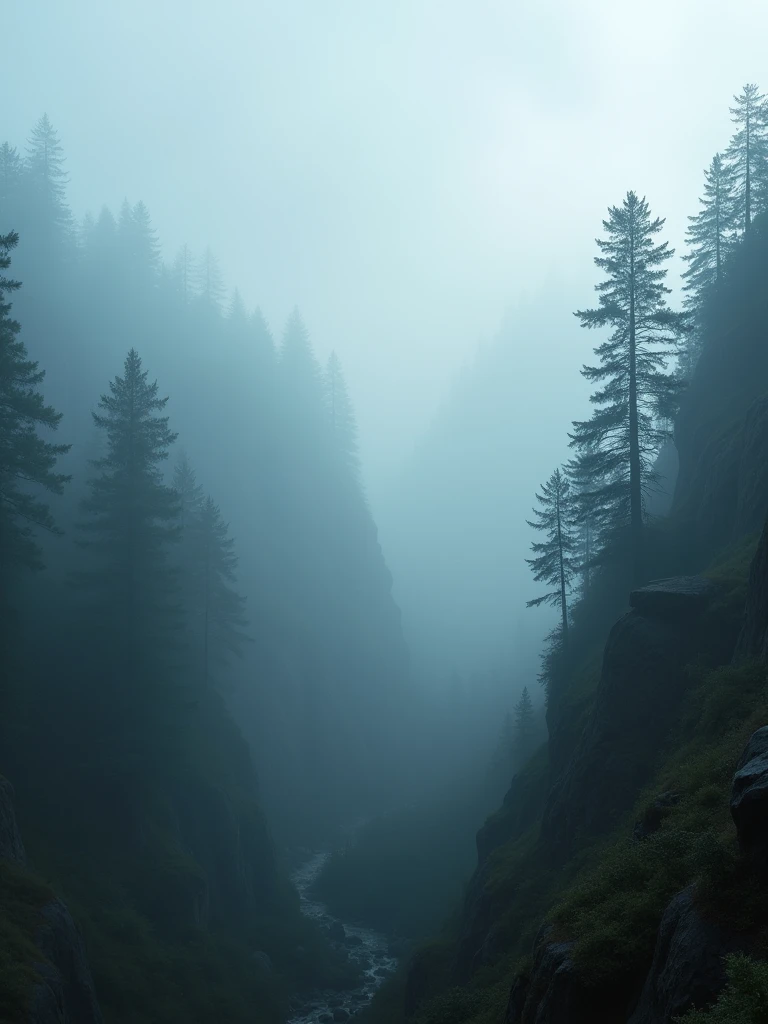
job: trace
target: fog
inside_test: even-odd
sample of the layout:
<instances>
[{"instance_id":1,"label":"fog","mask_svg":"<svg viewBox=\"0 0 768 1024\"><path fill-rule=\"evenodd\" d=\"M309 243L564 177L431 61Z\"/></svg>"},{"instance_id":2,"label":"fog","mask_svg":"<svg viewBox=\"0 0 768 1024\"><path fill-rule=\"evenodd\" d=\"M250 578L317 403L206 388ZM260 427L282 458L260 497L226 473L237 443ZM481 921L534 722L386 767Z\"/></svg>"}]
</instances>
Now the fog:
<instances>
[{"instance_id":1,"label":"fog","mask_svg":"<svg viewBox=\"0 0 768 1024\"><path fill-rule=\"evenodd\" d=\"M591 351L592 339L579 333L570 312L590 301L593 243L606 209L631 187L648 196L654 212L667 217L666 235L680 251L687 213L694 212L702 170L730 130L725 98L762 69L761 27L768 18L759 4L734 3L725 24L713 2L650 3L639 18L629 5L602 2L534 4L418 2L155 3L109 4L81 0L74 6L32 1L4 5L4 36L10 44L3 68L5 136L20 141L41 112L47 110L67 149L70 203L77 217L106 203L116 211L124 197L146 202L168 259L186 242L196 254L211 244L229 287L238 286L249 307L258 304L276 332L298 304L322 359L335 349L345 367L357 414L365 482L394 578L412 647L442 670L493 661L509 639L529 632L530 615L520 613L530 583L522 559L529 540L523 520L538 480L565 456L566 430L585 407L587 392L577 373ZM435 590L410 522L403 522L403 475L439 410L449 408L457 374L473 362L478 344L491 345L505 317L518 389L509 419L506 472L514 482L503 509L509 532L502 556L481 572L494 574L492 599L474 598L473 568L448 586L466 599ZM478 630L466 621L455 645L456 620L476 603ZM409 621L426 617L425 602L434 621L429 641ZM478 628L492 603L497 625ZM441 634L446 639L438 657L433 643Z\"/></svg>"},{"instance_id":2,"label":"fog","mask_svg":"<svg viewBox=\"0 0 768 1024\"><path fill-rule=\"evenodd\" d=\"M110 1022L212 1020L223 1003L204 977L241 1002L226 1018L237 1024L263 1004L265 1024L338 1022L361 1010L410 944L434 935L459 905L475 862L475 833L523 777L516 841L531 824L583 730L606 634L635 586L681 566L696 544L665 531L677 472L678 413L698 430L684 399L709 333L729 329L739 302L719 289L736 265L759 277L761 256L746 245L753 221L768 216L768 102L748 85L764 74L768 8L758 2L561 0L525 4L499 0L221 0L216 5L172 0L3 0L0 12L0 636L0 819L11 821L3 775L12 780L32 851L30 862L79 906ZM699 220L700 279L683 278L686 234L714 154L727 151L716 221ZM739 142L729 107L742 89L739 110L754 102L756 141ZM633 249L631 262L594 266L605 233ZM500 838L517 811L506 801L491 827ZM332 928L344 918L360 931L347 949ZM209 930L206 950L186 941ZM591 383L579 371L599 360Z\"/></svg>"},{"instance_id":3,"label":"fog","mask_svg":"<svg viewBox=\"0 0 768 1024\"><path fill-rule=\"evenodd\" d=\"M5 136L22 140L41 111L47 111L67 148L73 210L144 199L168 254L186 241L198 252L209 243L220 259L226 279L277 326L298 303L322 355L338 350L355 394L368 486L377 497L427 426L457 371L523 293L536 294L554 273L568 296L587 300L592 282L593 242L607 207L634 186L666 217L672 243L680 244L687 210L693 212L702 170L729 130L726 101L743 80L759 80L765 14L760 3L734 2L725 20L709 0L652 1L642 9L596 0L535 4L436 2L314 2L189 4L140 0L130 4L80 0L75 4L5 0L2 24L8 51L2 67ZM555 359L578 365L590 348L589 338L574 340L563 301L563 335L525 354L521 370L535 382ZM537 434L561 442L562 425L539 413Z\"/></svg>"}]
</instances>

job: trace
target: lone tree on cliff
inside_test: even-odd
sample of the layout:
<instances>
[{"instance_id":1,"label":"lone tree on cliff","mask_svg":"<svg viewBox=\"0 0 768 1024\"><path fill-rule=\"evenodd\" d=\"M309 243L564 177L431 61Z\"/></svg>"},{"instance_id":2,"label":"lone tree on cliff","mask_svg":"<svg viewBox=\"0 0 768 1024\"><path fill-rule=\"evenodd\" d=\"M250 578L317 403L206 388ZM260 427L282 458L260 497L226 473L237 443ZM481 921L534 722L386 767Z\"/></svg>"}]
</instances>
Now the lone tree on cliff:
<instances>
[{"instance_id":1,"label":"lone tree on cliff","mask_svg":"<svg viewBox=\"0 0 768 1024\"><path fill-rule=\"evenodd\" d=\"M529 526L546 535L544 541L534 541L530 547L534 557L525 561L531 567L535 581L544 583L551 588L548 592L527 602L527 607L539 606L544 603L559 606L562 619L562 645L567 647L568 627L567 594L576 569L574 556L575 546L572 534L572 500L569 481L566 475L558 467L536 495L540 507L533 509L534 521L527 521Z\"/></svg>"},{"instance_id":2,"label":"lone tree on cliff","mask_svg":"<svg viewBox=\"0 0 768 1024\"><path fill-rule=\"evenodd\" d=\"M601 254L594 262L608 276L595 287L599 294L599 307L575 312L583 328L612 328L611 336L595 349L600 365L582 368L583 376L599 385L589 400L597 407L590 420L574 422L571 445L582 458L582 473L597 482L589 497L609 528L630 527L633 581L640 584L644 577L644 492L654 481L653 463L661 445L671 437L671 422L677 409L682 386L681 378L666 368L686 327L686 317L667 308L666 263L674 254L666 242L656 245L654 239L662 229L665 220L652 217L646 200L630 190L621 206L610 207L608 219L603 222L607 237L596 241Z\"/></svg>"},{"instance_id":3,"label":"lone tree on cliff","mask_svg":"<svg viewBox=\"0 0 768 1024\"><path fill-rule=\"evenodd\" d=\"M729 108L733 122L737 127L725 155L732 175L736 220L744 235L748 233L755 215L765 209L768 201L768 110L765 99L756 84L745 84L740 95L733 97L737 106Z\"/></svg>"}]
</instances>

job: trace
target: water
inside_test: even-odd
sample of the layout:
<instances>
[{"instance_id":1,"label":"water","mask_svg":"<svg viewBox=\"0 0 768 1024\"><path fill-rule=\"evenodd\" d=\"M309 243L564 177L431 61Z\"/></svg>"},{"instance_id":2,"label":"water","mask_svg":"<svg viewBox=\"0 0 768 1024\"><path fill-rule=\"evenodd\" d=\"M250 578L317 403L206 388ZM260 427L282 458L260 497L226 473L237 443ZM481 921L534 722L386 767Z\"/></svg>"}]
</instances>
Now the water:
<instances>
[{"instance_id":1,"label":"water","mask_svg":"<svg viewBox=\"0 0 768 1024\"><path fill-rule=\"evenodd\" d=\"M370 929L339 922L343 925L347 938L345 944L350 960L360 965L363 972L363 983L358 988L348 991L331 991L320 993L289 1019L288 1024L318 1024L333 1020L334 1011L342 1010L350 1017L370 1002L377 988L397 968L397 958L391 955L387 937ZM330 855L328 851L315 853L292 874L292 881L300 896L301 910L304 915L324 928L332 925L339 920L328 913L327 906L308 895L310 890ZM341 1019L341 1014L337 1012L337 1019Z\"/></svg>"}]
</instances>

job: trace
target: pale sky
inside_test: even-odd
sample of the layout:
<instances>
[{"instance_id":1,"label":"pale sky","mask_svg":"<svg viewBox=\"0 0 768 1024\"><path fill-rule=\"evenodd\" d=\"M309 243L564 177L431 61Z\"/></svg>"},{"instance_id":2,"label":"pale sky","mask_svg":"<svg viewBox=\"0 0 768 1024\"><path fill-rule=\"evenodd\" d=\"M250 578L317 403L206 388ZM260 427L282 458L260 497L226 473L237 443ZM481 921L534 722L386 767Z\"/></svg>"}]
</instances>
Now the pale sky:
<instances>
[{"instance_id":1,"label":"pale sky","mask_svg":"<svg viewBox=\"0 0 768 1024\"><path fill-rule=\"evenodd\" d=\"M547 301L563 304L563 338L521 349L521 372L535 389L553 362L572 363L575 372L595 341L574 334L571 303L592 304L594 240L608 204L619 203L629 187L647 196L654 212L667 218L668 235L680 251L686 216L695 211L704 167L729 138L728 102L747 80L767 84L768 3L697 0L565 0L534 3L494 0L224 0L208 4L183 0L0 0L2 136L20 146L36 117L47 110L67 149L74 213L144 199L169 257L184 240L197 251L210 242L231 285L238 285L250 305L260 304L276 333L295 302L301 306L321 357L336 347L346 369L358 409L364 454L374 483L397 466L429 421L458 367L524 292L535 297L549 280L563 287ZM553 410L553 436L563 437L562 422L582 410Z\"/></svg>"}]
</instances>

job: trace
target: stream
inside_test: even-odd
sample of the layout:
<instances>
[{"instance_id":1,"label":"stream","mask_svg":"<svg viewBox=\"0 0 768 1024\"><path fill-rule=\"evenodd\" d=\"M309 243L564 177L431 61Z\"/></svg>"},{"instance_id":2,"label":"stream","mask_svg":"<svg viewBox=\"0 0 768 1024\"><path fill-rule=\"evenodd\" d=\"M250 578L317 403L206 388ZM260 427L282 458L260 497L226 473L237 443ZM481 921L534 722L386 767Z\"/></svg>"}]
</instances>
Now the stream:
<instances>
[{"instance_id":1,"label":"stream","mask_svg":"<svg viewBox=\"0 0 768 1024\"><path fill-rule=\"evenodd\" d=\"M342 926L345 934L344 946L350 959L361 967L363 974L363 983L353 990L319 992L289 1019L287 1024L328 1024L345 1021L369 1003L380 983L396 969L398 961L390 952L390 943L386 936L373 930L341 922L330 914L324 904L312 898L309 892L331 854L327 851L314 854L292 874L292 881L299 894L302 913L322 927Z\"/></svg>"}]
</instances>

